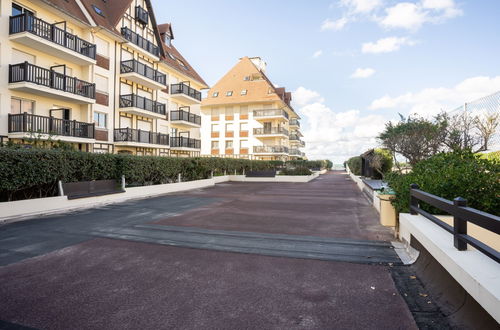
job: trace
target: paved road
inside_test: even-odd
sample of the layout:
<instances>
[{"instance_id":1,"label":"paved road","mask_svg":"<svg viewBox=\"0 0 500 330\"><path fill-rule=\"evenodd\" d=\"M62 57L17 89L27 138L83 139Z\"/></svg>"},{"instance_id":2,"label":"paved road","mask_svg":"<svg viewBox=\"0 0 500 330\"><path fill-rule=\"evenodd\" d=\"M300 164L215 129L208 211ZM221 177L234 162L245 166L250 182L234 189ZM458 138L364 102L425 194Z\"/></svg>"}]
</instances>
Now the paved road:
<instances>
[{"instance_id":1,"label":"paved road","mask_svg":"<svg viewBox=\"0 0 500 330\"><path fill-rule=\"evenodd\" d=\"M377 215L345 174L334 172L307 184L259 184L232 183L177 195L170 195L108 206L82 212L25 221L0 227L0 272L0 328L13 325L47 329L135 329L139 328L218 329L245 329L416 328L407 305L394 284L390 269L398 260L388 242L391 238L389 231L377 224Z\"/></svg>"}]
</instances>

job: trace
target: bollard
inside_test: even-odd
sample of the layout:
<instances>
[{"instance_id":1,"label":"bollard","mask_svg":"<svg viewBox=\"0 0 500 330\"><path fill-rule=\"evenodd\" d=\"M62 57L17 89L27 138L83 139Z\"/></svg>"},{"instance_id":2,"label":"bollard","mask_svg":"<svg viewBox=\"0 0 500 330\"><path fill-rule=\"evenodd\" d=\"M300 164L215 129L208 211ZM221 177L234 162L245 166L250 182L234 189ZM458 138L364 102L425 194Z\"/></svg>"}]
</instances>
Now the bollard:
<instances>
[{"instance_id":1,"label":"bollard","mask_svg":"<svg viewBox=\"0 0 500 330\"><path fill-rule=\"evenodd\" d=\"M214 171L211 171L211 179L215 178L214 177Z\"/></svg>"},{"instance_id":2,"label":"bollard","mask_svg":"<svg viewBox=\"0 0 500 330\"><path fill-rule=\"evenodd\" d=\"M121 180L121 184L122 190L125 190L126 184L125 177L126 176L122 175Z\"/></svg>"},{"instance_id":3,"label":"bollard","mask_svg":"<svg viewBox=\"0 0 500 330\"><path fill-rule=\"evenodd\" d=\"M178 175L178 182L181 183L182 181L182 177L180 172Z\"/></svg>"},{"instance_id":4,"label":"bollard","mask_svg":"<svg viewBox=\"0 0 500 330\"><path fill-rule=\"evenodd\" d=\"M59 196L64 196L64 189L63 191L62 181L60 180L59 179L58 184Z\"/></svg>"}]
</instances>

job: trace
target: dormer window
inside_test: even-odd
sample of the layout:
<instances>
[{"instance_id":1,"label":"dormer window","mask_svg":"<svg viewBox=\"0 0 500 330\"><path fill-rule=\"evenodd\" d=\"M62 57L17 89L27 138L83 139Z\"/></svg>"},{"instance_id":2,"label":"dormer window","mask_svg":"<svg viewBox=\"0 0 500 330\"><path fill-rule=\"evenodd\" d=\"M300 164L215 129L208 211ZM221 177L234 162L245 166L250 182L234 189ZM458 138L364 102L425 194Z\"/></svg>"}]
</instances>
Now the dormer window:
<instances>
[{"instance_id":1,"label":"dormer window","mask_svg":"<svg viewBox=\"0 0 500 330\"><path fill-rule=\"evenodd\" d=\"M247 90L245 89L241 91L241 95L247 95Z\"/></svg>"},{"instance_id":2,"label":"dormer window","mask_svg":"<svg viewBox=\"0 0 500 330\"><path fill-rule=\"evenodd\" d=\"M164 36L164 40L165 44L169 47L171 46L171 36L169 36L169 35L165 33Z\"/></svg>"},{"instance_id":3,"label":"dormer window","mask_svg":"<svg viewBox=\"0 0 500 330\"><path fill-rule=\"evenodd\" d=\"M243 80L246 81L250 81L250 76L245 76Z\"/></svg>"},{"instance_id":4,"label":"dormer window","mask_svg":"<svg viewBox=\"0 0 500 330\"><path fill-rule=\"evenodd\" d=\"M140 6L136 6L135 9L135 20L144 25L147 25L149 20L149 16L148 12L141 7Z\"/></svg>"},{"instance_id":5,"label":"dormer window","mask_svg":"<svg viewBox=\"0 0 500 330\"><path fill-rule=\"evenodd\" d=\"M217 96L218 98L219 92L214 92L212 95L212 97L216 98Z\"/></svg>"},{"instance_id":6,"label":"dormer window","mask_svg":"<svg viewBox=\"0 0 500 330\"><path fill-rule=\"evenodd\" d=\"M98 7L94 5L92 5L93 8L95 12L99 15L104 17L104 14L102 10Z\"/></svg>"},{"instance_id":7,"label":"dormer window","mask_svg":"<svg viewBox=\"0 0 500 330\"><path fill-rule=\"evenodd\" d=\"M233 91L227 91L226 94L227 98L228 97L233 95Z\"/></svg>"}]
</instances>

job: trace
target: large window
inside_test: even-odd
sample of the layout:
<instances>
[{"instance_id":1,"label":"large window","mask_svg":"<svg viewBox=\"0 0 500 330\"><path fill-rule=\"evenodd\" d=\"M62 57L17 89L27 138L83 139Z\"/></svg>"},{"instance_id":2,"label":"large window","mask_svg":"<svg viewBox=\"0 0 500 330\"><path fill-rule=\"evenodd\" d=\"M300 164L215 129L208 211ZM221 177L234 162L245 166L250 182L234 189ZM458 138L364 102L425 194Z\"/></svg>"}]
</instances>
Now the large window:
<instances>
[{"instance_id":1,"label":"large window","mask_svg":"<svg viewBox=\"0 0 500 330\"><path fill-rule=\"evenodd\" d=\"M240 123L240 131L248 131L248 123Z\"/></svg>"},{"instance_id":2,"label":"large window","mask_svg":"<svg viewBox=\"0 0 500 330\"><path fill-rule=\"evenodd\" d=\"M35 102L34 101L15 98L11 98L11 113L14 114L20 114L25 112L30 114L34 114L34 110Z\"/></svg>"},{"instance_id":3,"label":"large window","mask_svg":"<svg viewBox=\"0 0 500 330\"><path fill-rule=\"evenodd\" d=\"M96 74L95 76L96 90L97 91L103 93L108 94L108 86L109 86L107 77Z\"/></svg>"},{"instance_id":4,"label":"large window","mask_svg":"<svg viewBox=\"0 0 500 330\"><path fill-rule=\"evenodd\" d=\"M225 143L225 148L228 149L233 149L233 141L231 140L227 140Z\"/></svg>"},{"instance_id":5,"label":"large window","mask_svg":"<svg viewBox=\"0 0 500 330\"><path fill-rule=\"evenodd\" d=\"M219 124L212 124L211 129L212 132L219 132Z\"/></svg>"},{"instance_id":6,"label":"large window","mask_svg":"<svg viewBox=\"0 0 500 330\"><path fill-rule=\"evenodd\" d=\"M226 132L230 132L234 131L234 127L233 123L227 123L225 129Z\"/></svg>"},{"instance_id":7,"label":"large window","mask_svg":"<svg viewBox=\"0 0 500 330\"><path fill-rule=\"evenodd\" d=\"M24 13L33 14L33 12L15 3L12 3L12 16L15 16L20 15Z\"/></svg>"},{"instance_id":8,"label":"large window","mask_svg":"<svg viewBox=\"0 0 500 330\"><path fill-rule=\"evenodd\" d=\"M212 141L211 144L211 149L219 149L219 142L217 141Z\"/></svg>"},{"instance_id":9,"label":"large window","mask_svg":"<svg viewBox=\"0 0 500 330\"><path fill-rule=\"evenodd\" d=\"M109 42L106 41L98 37L95 37L95 41L97 52L100 55L105 57L109 57Z\"/></svg>"},{"instance_id":10,"label":"large window","mask_svg":"<svg viewBox=\"0 0 500 330\"><path fill-rule=\"evenodd\" d=\"M94 112L94 122L98 128L107 128L107 114L98 112Z\"/></svg>"},{"instance_id":11,"label":"large window","mask_svg":"<svg viewBox=\"0 0 500 330\"><path fill-rule=\"evenodd\" d=\"M240 149L248 149L248 140L240 140Z\"/></svg>"}]
</instances>

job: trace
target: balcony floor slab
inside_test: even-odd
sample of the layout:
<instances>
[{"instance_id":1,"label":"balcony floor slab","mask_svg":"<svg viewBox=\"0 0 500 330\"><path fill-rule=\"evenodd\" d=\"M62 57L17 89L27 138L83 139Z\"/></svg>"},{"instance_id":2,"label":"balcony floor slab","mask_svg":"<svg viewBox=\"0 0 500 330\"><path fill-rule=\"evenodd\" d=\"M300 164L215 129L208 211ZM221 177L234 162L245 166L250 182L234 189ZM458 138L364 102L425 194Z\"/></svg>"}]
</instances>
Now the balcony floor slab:
<instances>
[{"instance_id":1,"label":"balcony floor slab","mask_svg":"<svg viewBox=\"0 0 500 330\"><path fill-rule=\"evenodd\" d=\"M15 83L9 83L9 89L28 93L57 99L78 104L95 104L96 100L94 99L63 91L44 86L29 82L19 82Z\"/></svg>"}]
</instances>

